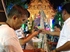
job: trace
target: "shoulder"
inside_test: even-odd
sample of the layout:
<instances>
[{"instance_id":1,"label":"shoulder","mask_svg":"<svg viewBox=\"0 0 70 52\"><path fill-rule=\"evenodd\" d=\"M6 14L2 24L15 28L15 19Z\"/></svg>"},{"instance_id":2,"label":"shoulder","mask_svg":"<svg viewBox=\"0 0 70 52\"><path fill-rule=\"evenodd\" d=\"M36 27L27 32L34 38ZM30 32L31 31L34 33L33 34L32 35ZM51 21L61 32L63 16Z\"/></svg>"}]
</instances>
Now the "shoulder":
<instances>
[{"instance_id":1,"label":"shoulder","mask_svg":"<svg viewBox=\"0 0 70 52\"><path fill-rule=\"evenodd\" d=\"M15 31L7 25L3 25L0 27L1 31L8 32L12 33L13 32Z\"/></svg>"},{"instance_id":2,"label":"shoulder","mask_svg":"<svg viewBox=\"0 0 70 52\"><path fill-rule=\"evenodd\" d=\"M7 25L4 25L0 26L0 33L1 35L0 36L7 37L5 38L10 37L16 36L15 35L15 31Z\"/></svg>"}]
</instances>

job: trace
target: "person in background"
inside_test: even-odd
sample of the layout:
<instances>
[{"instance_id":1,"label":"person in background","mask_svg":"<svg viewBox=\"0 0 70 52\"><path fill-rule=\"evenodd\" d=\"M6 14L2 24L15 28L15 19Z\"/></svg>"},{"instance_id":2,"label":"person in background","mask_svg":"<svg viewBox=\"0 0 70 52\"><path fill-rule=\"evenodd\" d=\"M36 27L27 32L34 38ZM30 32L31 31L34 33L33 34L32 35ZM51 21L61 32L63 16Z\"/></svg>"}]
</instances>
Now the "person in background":
<instances>
[{"instance_id":1,"label":"person in background","mask_svg":"<svg viewBox=\"0 0 70 52\"><path fill-rule=\"evenodd\" d=\"M28 13L29 13L27 9L25 9L22 7L18 5L14 5L11 9L9 13L7 14L8 18L7 16L7 21L6 22L4 21L0 22L1 26L0 27L0 50L2 50L2 52L23 52L22 48L21 47L17 36L14 30L16 30L20 28L22 24L26 21L28 17ZM32 34L34 35L37 35L40 31L36 31ZM3 22L3 23L2 24L2 22Z\"/></svg>"},{"instance_id":2,"label":"person in background","mask_svg":"<svg viewBox=\"0 0 70 52\"><path fill-rule=\"evenodd\" d=\"M32 34L34 33L34 32L30 34L27 34L27 35L23 32L22 27L21 28L15 31L18 37L20 43L23 49L35 49L33 47L32 40L31 42L32 37L36 36ZM36 35L38 35L37 33ZM25 37L25 35L26 35L26 36ZM28 44L28 42L29 42L29 43Z\"/></svg>"},{"instance_id":3,"label":"person in background","mask_svg":"<svg viewBox=\"0 0 70 52\"><path fill-rule=\"evenodd\" d=\"M54 31L53 32L49 30L42 30L44 34L45 32L47 34L47 38L50 39L48 41L50 46L50 50L54 50L55 49L59 38L61 27L59 24L55 24L54 27ZM49 37L51 38L48 38ZM51 39L52 39L52 40L51 41Z\"/></svg>"},{"instance_id":4,"label":"person in background","mask_svg":"<svg viewBox=\"0 0 70 52\"><path fill-rule=\"evenodd\" d=\"M61 30L59 39L56 49L51 52L70 52L70 6L69 8L70 4L70 3L66 3L62 8L62 17L65 22L64 23L62 30Z\"/></svg>"},{"instance_id":5,"label":"person in background","mask_svg":"<svg viewBox=\"0 0 70 52\"><path fill-rule=\"evenodd\" d=\"M59 24L55 24L54 27L54 31L53 32L49 30L42 30L44 34L45 33L53 36L59 36L60 34L61 26Z\"/></svg>"}]
</instances>

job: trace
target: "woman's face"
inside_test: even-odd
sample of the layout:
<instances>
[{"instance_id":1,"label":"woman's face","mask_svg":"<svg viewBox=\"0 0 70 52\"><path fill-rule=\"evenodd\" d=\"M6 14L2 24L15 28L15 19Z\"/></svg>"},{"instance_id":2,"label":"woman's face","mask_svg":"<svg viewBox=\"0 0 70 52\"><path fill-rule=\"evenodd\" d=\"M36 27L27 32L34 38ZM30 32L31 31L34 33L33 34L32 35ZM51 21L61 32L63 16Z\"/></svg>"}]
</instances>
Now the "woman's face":
<instances>
[{"instance_id":1,"label":"woman's face","mask_svg":"<svg viewBox=\"0 0 70 52\"><path fill-rule=\"evenodd\" d=\"M60 27L59 29L56 25L54 28L54 31L60 31Z\"/></svg>"}]
</instances>

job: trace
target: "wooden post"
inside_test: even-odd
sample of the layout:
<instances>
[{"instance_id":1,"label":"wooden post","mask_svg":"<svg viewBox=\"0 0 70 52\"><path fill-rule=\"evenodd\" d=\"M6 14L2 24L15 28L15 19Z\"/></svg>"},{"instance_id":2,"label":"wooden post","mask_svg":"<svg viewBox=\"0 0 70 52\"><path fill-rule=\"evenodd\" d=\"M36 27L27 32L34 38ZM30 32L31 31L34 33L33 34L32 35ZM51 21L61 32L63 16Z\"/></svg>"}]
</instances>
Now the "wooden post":
<instances>
[{"instance_id":1,"label":"wooden post","mask_svg":"<svg viewBox=\"0 0 70 52\"><path fill-rule=\"evenodd\" d=\"M5 5L4 0L1 0L2 4L6 17L7 18L6 8Z\"/></svg>"}]
</instances>

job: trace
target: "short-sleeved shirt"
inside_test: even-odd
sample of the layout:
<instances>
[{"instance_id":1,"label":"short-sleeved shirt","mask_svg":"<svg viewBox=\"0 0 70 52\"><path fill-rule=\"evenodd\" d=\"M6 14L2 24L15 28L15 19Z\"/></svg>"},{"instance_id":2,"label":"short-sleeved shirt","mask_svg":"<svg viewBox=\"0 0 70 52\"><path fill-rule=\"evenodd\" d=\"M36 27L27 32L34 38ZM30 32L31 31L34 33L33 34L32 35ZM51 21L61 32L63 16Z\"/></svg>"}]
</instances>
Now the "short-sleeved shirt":
<instances>
[{"instance_id":1,"label":"short-sleeved shirt","mask_svg":"<svg viewBox=\"0 0 70 52\"><path fill-rule=\"evenodd\" d=\"M0 28L0 52L4 51L5 52L23 52L21 47L17 36L16 35L15 31L7 25L3 24L5 25L1 25Z\"/></svg>"},{"instance_id":2,"label":"short-sleeved shirt","mask_svg":"<svg viewBox=\"0 0 70 52\"><path fill-rule=\"evenodd\" d=\"M63 45L67 42L70 41L70 18L68 18L64 23L62 30L61 29L59 40L56 48L57 48ZM65 52L70 52L70 50L66 51L62 51Z\"/></svg>"}]
</instances>

